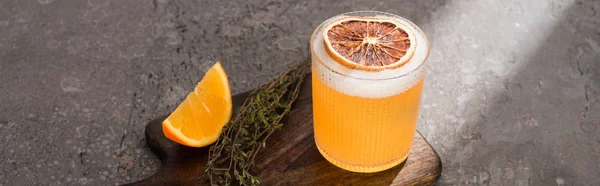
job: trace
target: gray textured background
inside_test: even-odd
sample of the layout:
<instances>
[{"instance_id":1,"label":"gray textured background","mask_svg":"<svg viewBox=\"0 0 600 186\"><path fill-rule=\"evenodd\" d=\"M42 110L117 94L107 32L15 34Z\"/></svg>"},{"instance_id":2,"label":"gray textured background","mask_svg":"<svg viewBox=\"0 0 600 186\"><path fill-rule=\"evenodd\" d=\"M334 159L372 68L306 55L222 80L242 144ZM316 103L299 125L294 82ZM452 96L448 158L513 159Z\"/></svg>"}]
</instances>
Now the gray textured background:
<instances>
[{"instance_id":1,"label":"gray textured background","mask_svg":"<svg viewBox=\"0 0 600 186\"><path fill-rule=\"evenodd\" d=\"M445 167L439 185L594 185L600 182L600 41L600 0L501 0L410 1L406 0L322 2L316 0L302 1L209 1L129 0L125 1L107 0L26 0L20 1L0 0L0 181L0 185L109 185L127 183L147 177L156 171L161 164L145 145L142 127L151 119L170 112L216 60L222 61L234 93L257 87L308 55L307 45L310 34L321 21L340 13L356 10L381 10L409 18L422 27L429 36L432 43L419 129L441 155Z\"/></svg>"}]
</instances>

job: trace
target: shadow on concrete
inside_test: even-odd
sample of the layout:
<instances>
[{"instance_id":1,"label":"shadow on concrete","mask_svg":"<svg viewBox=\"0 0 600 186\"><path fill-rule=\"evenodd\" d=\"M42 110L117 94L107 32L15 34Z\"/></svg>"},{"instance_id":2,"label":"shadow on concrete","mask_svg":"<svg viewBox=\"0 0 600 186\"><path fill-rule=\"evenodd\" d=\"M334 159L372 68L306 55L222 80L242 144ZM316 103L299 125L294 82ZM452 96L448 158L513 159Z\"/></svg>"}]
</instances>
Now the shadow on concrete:
<instances>
[{"instance_id":1,"label":"shadow on concrete","mask_svg":"<svg viewBox=\"0 0 600 186\"><path fill-rule=\"evenodd\" d=\"M583 185L599 182L600 165L600 133L597 129L600 125L599 109L595 104L600 92L600 48L596 41L600 41L600 34L598 30L598 16L593 21L587 12L594 11L592 4L599 3L593 0L582 0L574 3L557 22L551 32L513 77L504 82L504 91L494 95L486 95L489 104L480 111L480 116L473 116L458 133L468 137L460 139L455 147L462 148L450 151L464 155L467 162L445 165L442 181L439 185L453 184L514 185ZM590 27L589 20L596 23Z\"/></svg>"}]
</instances>

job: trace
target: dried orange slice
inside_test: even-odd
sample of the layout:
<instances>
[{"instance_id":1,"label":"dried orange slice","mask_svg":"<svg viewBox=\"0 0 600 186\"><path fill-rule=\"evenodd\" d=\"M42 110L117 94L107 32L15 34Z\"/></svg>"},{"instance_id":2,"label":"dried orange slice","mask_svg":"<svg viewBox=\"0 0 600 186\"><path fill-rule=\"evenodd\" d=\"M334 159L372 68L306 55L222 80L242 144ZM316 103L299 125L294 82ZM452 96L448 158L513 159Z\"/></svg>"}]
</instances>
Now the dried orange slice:
<instances>
[{"instance_id":1,"label":"dried orange slice","mask_svg":"<svg viewBox=\"0 0 600 186\"><path fill-rule=\"evenodd\" d=\"M329 55L337 62L349 68L370 71L378 71L397 68L406 63L412 56L416 47L414 36L406 26L394 19L382 17L345 17L329 24L325 28L323 34L325 47Z\"/></svg>"},{"instance_id":2,"label":"dried orange slice","mask_svg":"<svg viewBox=\"0 0 600 186\"><path fill-rule=\"evenodd\" d=\"M192 92L188 94L187 98L179 105L167 119L163 121L162 126L163 132L166 137L180 144L193 147L201 147L209 145L215 142L220 135L223 127L230 120L232 113L232 104L229 84L227 76L219 62L217 62L205 75Z\"/></svg>"}]
</instances>

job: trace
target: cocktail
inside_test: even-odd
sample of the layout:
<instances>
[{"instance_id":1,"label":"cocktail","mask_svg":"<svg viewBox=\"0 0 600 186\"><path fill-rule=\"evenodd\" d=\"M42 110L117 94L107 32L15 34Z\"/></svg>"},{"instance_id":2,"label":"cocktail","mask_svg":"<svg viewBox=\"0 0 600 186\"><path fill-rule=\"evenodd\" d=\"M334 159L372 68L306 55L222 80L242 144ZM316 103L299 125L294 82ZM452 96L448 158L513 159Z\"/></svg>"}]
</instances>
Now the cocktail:
<instances>
[{"instance_id":1,"label":"cocktail","mask_svg":"<svg viewBox=\"0 0 600 186\"><path fill-rule=\"evenodd\" d=\"M408 20L399 16L387 13L371 11L361 11L343 14L330 18L317 27L311 37L310 46L312 57L312 74L314 130L316 145L323 156L330 162L341 168L356 172L375 172L385 170L404 162L408 156L416 128L422 89L426 72L425 64L429 51L429 43L424 33L414 24Z\"/></svg>"}]
</instances>

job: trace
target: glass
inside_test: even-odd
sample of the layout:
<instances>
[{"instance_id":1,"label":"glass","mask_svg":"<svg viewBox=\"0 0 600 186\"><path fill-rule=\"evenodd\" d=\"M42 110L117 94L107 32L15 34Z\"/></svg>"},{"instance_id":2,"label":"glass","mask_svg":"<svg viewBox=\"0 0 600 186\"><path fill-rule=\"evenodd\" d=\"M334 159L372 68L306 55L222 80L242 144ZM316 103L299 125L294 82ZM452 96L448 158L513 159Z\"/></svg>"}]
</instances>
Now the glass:
<instances>
[{"instance_id":1,"label":"glass","mask_svg":"<svg viewBox=\"0 0 600 186\"><path fill-rule=\"evenodd\" d=\"M377 172L391 168L403 162L407 159L415 133L422 91L425 75L425 62L429 52L429 43L423 32L411 22L399 16L383 12L367 11L345 13L331 18L317 27L311 37L310 45L312 58L312 82L314 133L316 145L321 154L331 163L341 168L355 172ZM403 66L394 69L375 72L350 69L334 61L325 50L322 33L325 26L345 16L376 17L385 17L393 19L404 25L414 35L416 47L413 55Z\"/></svg>"}]
</instances>

